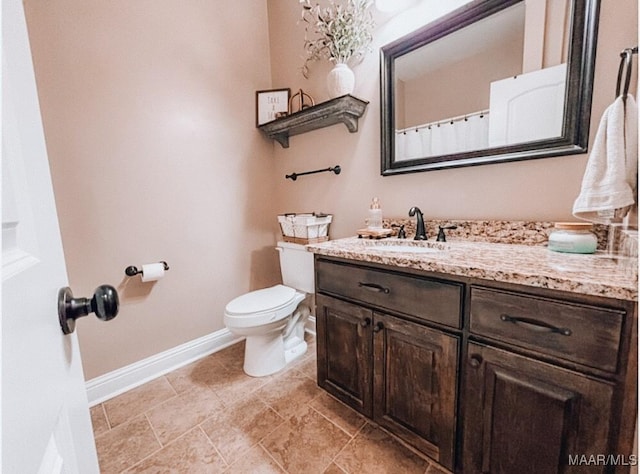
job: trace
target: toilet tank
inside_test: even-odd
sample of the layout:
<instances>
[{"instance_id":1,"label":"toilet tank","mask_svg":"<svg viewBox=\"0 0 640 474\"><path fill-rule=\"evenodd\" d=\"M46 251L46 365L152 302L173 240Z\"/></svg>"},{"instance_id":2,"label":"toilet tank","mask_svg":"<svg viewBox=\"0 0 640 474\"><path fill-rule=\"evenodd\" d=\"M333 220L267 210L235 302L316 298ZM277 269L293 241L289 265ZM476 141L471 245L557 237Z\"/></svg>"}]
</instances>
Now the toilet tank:
<instances>
[{"instance_id":1,"label":"toilet tank","mask_svg":"<svg viewBox=\"0 0 640 474\"><path fill-rule=\"evenodd\" d=\"M286 242L278 242L276 249L279 251L280 265L283 284L301 291L312 294L315 290L314 283L314 253L306 251L304 245Z\"/></svg>"}]
</instances>

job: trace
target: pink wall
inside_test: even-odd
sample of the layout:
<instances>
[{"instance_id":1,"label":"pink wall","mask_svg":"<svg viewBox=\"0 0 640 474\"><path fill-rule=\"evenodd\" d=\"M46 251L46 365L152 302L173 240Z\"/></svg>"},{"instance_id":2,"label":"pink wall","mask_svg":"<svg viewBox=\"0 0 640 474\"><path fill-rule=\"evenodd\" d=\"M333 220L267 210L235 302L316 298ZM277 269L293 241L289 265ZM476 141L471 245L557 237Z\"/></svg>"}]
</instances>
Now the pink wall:
<instances>
[{"instance_id":1,"label":"pink wall","mask_svg":"<svg viewBox=\"0 0 640 474\"><path fill-rule=\"evenodd\" d=\"M391 18L376 29L374 51L356 68L356 95L371 102L356 134L350 134L342 124L293 137L287 150L265 139L254 126L255 90L285 87L302 88L319 102L327 99L324 82L330 64L313 63L310 81L301 76L303 35L298 2L290 0L237 0L233 2L194 0L109 0L25 0L25 4L70 283L76 295L88 296L102 282L118 286L122 300L121 314L109 324L88 317L77 325L88 380L223 328L224 304L240 293L279 281L277 257L272 248L278 236L277 213L321 210L335 215L331 230L333 238L351 235L362 226L371 197L379 196L386 216L404 216L412 205L420 206L428 218L568 220L584 171L586 155L381 177L379 161L379 62L377 48L415 28L434 10L455 2L428 2ZM637 44L637 2L633 0L603 0L596 70L592 137L600 116L613 97L620 49ZM165 259L172 268L156 285L125 278L124 267ZM283 179L285 174L336 165L341 164L343 173L305 176L295 182Z\"/></svg>"},{"instance_id":2,"label":"pink wall","mask_svg":"<svg viewBox=\"0 0 640 474\"><path fill-rule=\"evenodd\" d=\"M57 0L45 2L26 0L26 10L70 284L77 296L89 296L98 284L109 283L118 287L122 304L119 316L108 324L88 317L77 324L86 375L89 379L223 328L223 306L238 294L279 281L272 223L276 221L271 199L273 176L272 144L255 130L255 91L271 87L266 2L259 0L238 0L230 2L159 0ZM124 267L166 259L171 268L163 280L151 284L124 277Z\"/></svg>"}]
</instances>

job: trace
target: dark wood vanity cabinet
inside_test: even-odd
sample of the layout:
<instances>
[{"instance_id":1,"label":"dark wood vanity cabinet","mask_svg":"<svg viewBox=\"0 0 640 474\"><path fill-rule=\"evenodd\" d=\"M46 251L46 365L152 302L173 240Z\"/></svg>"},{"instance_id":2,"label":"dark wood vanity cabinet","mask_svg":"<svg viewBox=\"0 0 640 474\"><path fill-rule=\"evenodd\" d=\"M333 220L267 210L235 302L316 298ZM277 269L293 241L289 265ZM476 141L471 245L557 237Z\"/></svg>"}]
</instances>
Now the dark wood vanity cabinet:
<instances>
[{"instance_id":1,"label":"dark wood vanity cabinet","mask_svg":"<svg viewBox=\"0 0 640 474\"><path fill-rule=\"evenodd\" d=\"M394 275L402 279L398 281L388 272L320 260L316 262L317 287L316 304L318 384L327 391L398 436L449 469L454 466L456 396L459 337L420 323L431 312L435 319L460 324L461 285L405 275ZM392 315L380 308L396 305L408 313L407 317ZM409 306L416 307L413 317ZM412 297L404 297L409 291Z\"/></svg>"},{"instance_id":2,"label":"dark wood vanity cabinet","mask_svg":"<svg viewBox=\"0 0 640 474\"><path fill-rule=\"evenodd\" d=\"M529 358L491 347L470 343L466 360L466 372L464 388L463 441L463 473L526 474L585 472L605 472L605 466L569 465L581 455L609 453L614 385L604 381L600 381Z\"/></svg>"},{"instance_id":3,"label":"dark wood vanity cabinet","mask_svg":"<svg viewBox=\"0 0 640 474\"><path fill-rule=\"evenodd\" d=\"M544 474L585 472L628 472L637 412L637 303L457 277L453 280L382 266L316 256L316 302L318 385L452 471L463 474Z\"/></svg>"},{"instance_id":4,"label":"dark wood vanity cabinet","mask_svg":"<svg viewBox=\"0 0 640 474\"><path fill-rule=\"evenodd\" d=\"M627 365L622 348L626 339L624 327L634 313L620 308L602 306L592 298L584 301L574 298L570 301L531 294L472 285L470 289L469 340L463 364L464 379L461 400L462 440L461 473L526 474L587 472L591 473L624 472L629 466L629 452L620 451L620 446L616 441L621 433L624 374ZM626 414L635 418L635 412Z\"/></svg>"},{"instance_id":5,"label":"dark wood vanity cabinet","mask_svg":"<svg viewBox=\"0 0 640 474\"><path fill-rule=\"evenodd\" d=\"M318 385L364 415L373 417L373 342L371 326L373 322L373 311L354 304L317 294L316 299L317 359L318 377Z\"/></svg>"},{"instance_id":6,"label":"dark wood vanity cabinet","mask_svg":"<svg viewBox=\"0 0 640 474\"><path fill-rule=\"evenodd\" d=\"M457 365L458 355L458 338L424 326L388 315L374 313L374 347L373 420L397 435L446 467L452 470L454 461Z\"/></svg>"}]
</instances>

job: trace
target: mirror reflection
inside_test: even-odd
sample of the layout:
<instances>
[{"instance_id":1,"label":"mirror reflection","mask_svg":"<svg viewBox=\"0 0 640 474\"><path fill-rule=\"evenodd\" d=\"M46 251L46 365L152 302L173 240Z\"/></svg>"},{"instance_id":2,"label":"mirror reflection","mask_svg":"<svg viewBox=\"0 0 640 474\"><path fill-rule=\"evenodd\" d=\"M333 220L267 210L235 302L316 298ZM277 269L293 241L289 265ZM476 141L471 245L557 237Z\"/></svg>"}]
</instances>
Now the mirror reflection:
<instances>
[{"instance_id":1,"label":"mirror reflection","mask_svg":"<svg viewBox=\"0 0 640 474\"><path fill-rule=\"evenodd\" d=\"M523 159L539 155L538 150L549 149L545 155L585 151L586 144L576 143L576 132L586 117L576 118L576 113L589 116L591 87L581 87L593 78L581 78L584 83L569 80L572 70L575 78L592 53L583 43L581 35L592 28L595 14L587 7L592 1L553 0L497 1L474 1L439 21L383 48L382 93L383 174L421 170L450 165L458 166L498 160ZM579 102L588 94L588 104Z\"/></svg>"}]
</instances>

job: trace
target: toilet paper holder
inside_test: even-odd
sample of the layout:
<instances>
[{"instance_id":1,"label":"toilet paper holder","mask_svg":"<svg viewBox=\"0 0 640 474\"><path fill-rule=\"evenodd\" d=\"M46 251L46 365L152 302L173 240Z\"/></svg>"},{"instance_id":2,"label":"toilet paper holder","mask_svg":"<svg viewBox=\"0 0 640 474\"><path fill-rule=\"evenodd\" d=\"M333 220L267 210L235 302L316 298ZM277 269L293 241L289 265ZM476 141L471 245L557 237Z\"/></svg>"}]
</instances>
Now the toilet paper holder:
<instances>
[{"instance_id":1,"label":"toilet paper holder","mask_svg":"<svg viewBox=\"0 0 640 474\"><path fill-rule=\"evenodd\" d=\"M142 270L140 270L135 266L128 266L125 270L125 274L130 277L134 276L138 274L143 274ZM161 261L158 263L162 263L164 267L164 270L167 271L169 270L169 267L166 261Z\"/></svg>"}]
</instances>

